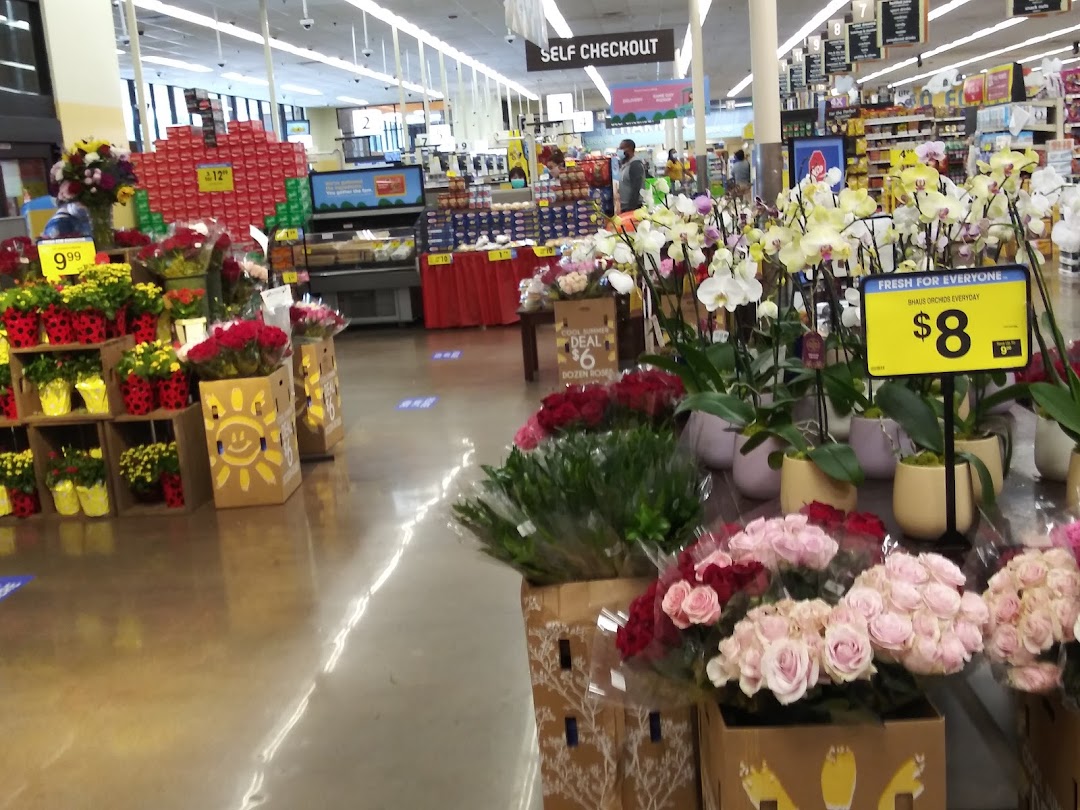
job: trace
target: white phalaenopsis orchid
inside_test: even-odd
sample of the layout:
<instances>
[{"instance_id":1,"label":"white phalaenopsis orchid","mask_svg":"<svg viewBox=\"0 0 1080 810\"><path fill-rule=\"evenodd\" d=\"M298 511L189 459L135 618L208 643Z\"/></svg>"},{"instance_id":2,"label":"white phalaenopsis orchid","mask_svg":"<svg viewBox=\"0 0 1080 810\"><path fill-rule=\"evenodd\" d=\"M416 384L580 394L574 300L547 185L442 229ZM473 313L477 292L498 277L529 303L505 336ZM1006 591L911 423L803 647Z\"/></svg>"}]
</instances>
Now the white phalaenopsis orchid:
<instances>
[{"instance_id":1,"label":"white phalaenopsis orchid","mask_svg":"<svg viewBox=\"0 0 1080 810\"><path fill-rule=\"evenodd\" d=\"M861 295L858 289L854 288L848 288L845 292L842 304L841 321L844 326L848 328L855 328L861 325Z\"/></svg>"},{"instance_id":2,"label":"white phalaenopsis orchid","mask_svg":"<svg viewBox=\"0 0 1080 810\"><path fill-rule=\"evenodd\" d=\"M608 282L617 293L624 295L630 293L635 286L633 277L622 271L615 269L611 269L604 275Z\"/></svg>"},{"instance_id":3,"label":"white phalaenopsis orchid","mask_svg":"<svg viewBox=\"0 0 1080 810\"><path fill-rule=\"evenodd\" d=\"M916 155L921 163L928 165L934 164L946 158L946 150L945 143L941 141L932 141L923 143L915 148Z\"/></svg>"}]
</instances>

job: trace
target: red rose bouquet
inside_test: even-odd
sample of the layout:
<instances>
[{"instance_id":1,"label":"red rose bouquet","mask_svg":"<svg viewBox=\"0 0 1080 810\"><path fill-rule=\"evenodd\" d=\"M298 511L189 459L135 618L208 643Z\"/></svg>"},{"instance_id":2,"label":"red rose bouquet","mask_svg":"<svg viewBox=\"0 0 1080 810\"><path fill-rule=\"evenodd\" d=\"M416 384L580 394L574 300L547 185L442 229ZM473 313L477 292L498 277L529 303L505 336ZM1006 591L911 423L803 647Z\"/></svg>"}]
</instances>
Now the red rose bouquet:
<instances>
[{"instance_id":1,"label":"red rose bouquet","mask_svg":"<svg viewBox=\"0 0 1080 810\"><path fill-rule=\"evenodd\" d=\"M13 277L24 281L41 278L41 269L38 248L28 237L13 237L0 242L0 275Z\"/></svg>"},{"instance_id":2,"label":"red rose bouquet","mask_svg":"<svg viewBox=\"0 0 1080 810\"><path fill-rule=\"evenodd\" d=\"M180 226L174 229L173 233L159 242L144 247L138 254L138 260L146 266L151 272L165 280L206 276L215 243L212 238L196 229Z\"/></svg>"},{"instance_id":3,"label":"red rose bouquet","mask_svg":"<svg viewBox=\"0 0 1080 810\"><path fill-rule=\"evenodd\" d=\"M140 248L149 245L152 241L150 237L135 229L118 230L115 234L115 243L118 248Z\"/></svg>"},{"instance_id":4,"label":"red rose bouquet","mask_svg":"<svg viewBox=\"0 0 1080 810\"><path fill-rule=\"evenodd\" d=\"M239 321L229 325L216 327L208 338L188 350L186 359L201 379L208 380L263 376L273 373L289 353L289 336L282 330L258 321Z\"/></svg>"},{"instance_id":5,"label":"red rose bouquet","mask_svg":"<svg viewBox=\"0 0 1080 810\"><path fill-rule=\"evenodd\" d=\"M655 422L670 420L678 403L686 395L682 381L676 376L660 370L644 369L629 372L610 386L612 396L619 409Z\"/></svg>"}]
</instances>

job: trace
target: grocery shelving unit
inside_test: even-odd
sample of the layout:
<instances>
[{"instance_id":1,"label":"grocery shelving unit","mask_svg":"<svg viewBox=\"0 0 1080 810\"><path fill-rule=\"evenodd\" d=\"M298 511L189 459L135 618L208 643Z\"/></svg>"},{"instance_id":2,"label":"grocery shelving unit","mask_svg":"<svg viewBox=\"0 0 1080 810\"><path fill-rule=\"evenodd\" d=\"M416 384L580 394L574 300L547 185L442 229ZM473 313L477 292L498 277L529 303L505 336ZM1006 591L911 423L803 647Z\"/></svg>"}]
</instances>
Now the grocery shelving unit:
<instances>
[{"instance_id":1,"label":"grocery shelving unit","mask_svg":"<svg viewBox=\"0 0 1080 810\"><path fill-rule=\"evenodd\" d=\"M907 115L876 117L868 117L864 119L867 147L869 191L880 192L885 188L891 162L890 151L894 149L913 149L922 142L934 136L934 117L931 113L920 112Z\"/></svg>"},{"instance_id":2,"label":"grocery shelving unit","mask_svg":"<svg viewBox=\"0 0 1080 810\"><path fill-rule=\"evenodd\" d=\"M1065 116L1062 99L1047 99L999 104L981 108L977 114L976 138L980 150L985 156L1004 147L1019 150L1033 149L1041 153L1041 161L1045 162L1048 141L1063 139L1065 130L1064 125ZM1025 121L1017 132L1012 131L1011 125L1016 116L1025 113L1030 116L1030 120Z\"/></svg>"}]
</instances>

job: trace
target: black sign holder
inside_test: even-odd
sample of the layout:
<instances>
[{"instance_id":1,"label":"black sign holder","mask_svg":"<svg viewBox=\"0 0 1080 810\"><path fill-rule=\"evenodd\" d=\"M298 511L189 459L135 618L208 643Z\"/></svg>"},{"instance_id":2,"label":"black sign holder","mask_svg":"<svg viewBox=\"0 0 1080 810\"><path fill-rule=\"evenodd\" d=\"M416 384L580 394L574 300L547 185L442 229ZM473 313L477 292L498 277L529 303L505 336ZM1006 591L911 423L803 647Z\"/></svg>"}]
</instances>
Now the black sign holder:
<instances>
[{"instance_id":1,"label":"black sign holder","mask_svg":"<svg viewBox=\"0 0 1080 810\"><path fill-rule=\"evenodd\" d=\"M955 428L955 379L953 374L946 374L941 376L942 394L944 405L944 452L946 508L946 529L939 542L942 547L946 549L967 547L966 537L957 530L956 501L956 457L954 432Z\"/></svg>"}]
</instances>

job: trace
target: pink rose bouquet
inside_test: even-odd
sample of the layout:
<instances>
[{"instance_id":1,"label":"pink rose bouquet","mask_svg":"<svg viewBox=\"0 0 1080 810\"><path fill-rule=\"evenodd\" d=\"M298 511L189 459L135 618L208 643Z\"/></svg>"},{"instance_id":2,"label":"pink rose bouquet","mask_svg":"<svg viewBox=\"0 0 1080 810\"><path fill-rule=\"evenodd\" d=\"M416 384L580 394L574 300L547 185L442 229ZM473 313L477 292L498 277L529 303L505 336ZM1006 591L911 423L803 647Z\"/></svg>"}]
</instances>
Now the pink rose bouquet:
<instances>
[{"instance_id":1,"label":"pink rose bouquet","mask_svg":"<svg viewBox=\"0 0 1080 810\"><path fill-rule=\"evenodd\" d=\"M986 652L991 661L1004 669L1006 683L1021 692L1048 693L1061 685L1064 648L1076 640L1077 622L1080 611L1080 571L1072 551L1065 548L1052 548L1048 550L1027 549L1013 557L990 579L984 597L989 613L986 631Z\"/></svg>"},{"instance_id":2,"label":"pink rose bouquet","mask_svg":"<svg viewBox=\"0 0 1080 810\"><path fill-rule=\"evenodd\" d=\"M875 673L874 652L866 620L857 612L845 607L834 607L820 599L799 601L787 599L754 608L734 628L733 634L719 643L719 653L708 662L706 669L710 681L719 689L736 684L743 696L753 699L763 691L782 706L822 695L821 686L842 686L871 679Z\"/></svg>"},{"instance_id":3,"label":"pink rose bouquet","mask_svg":"<svg viewBox=\"0 0 1080 810\"><path fill-rule=\"evenodd\" d=\"M882 563L862 573L841 603L865 619L876 659L881 662L898 664L913 675L949 675L959 673L983 647L984 630L990 617L990 611L980 594L964 591L966 577L955 564L940 555L927 553L918 556L896 551Z\"/></svg>"}]
</instances>

